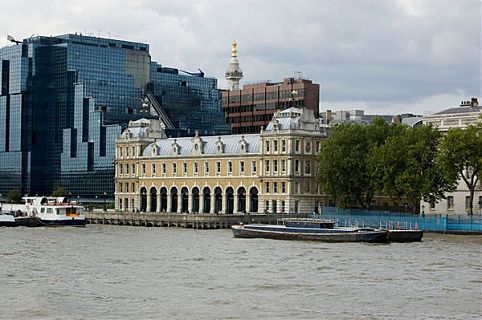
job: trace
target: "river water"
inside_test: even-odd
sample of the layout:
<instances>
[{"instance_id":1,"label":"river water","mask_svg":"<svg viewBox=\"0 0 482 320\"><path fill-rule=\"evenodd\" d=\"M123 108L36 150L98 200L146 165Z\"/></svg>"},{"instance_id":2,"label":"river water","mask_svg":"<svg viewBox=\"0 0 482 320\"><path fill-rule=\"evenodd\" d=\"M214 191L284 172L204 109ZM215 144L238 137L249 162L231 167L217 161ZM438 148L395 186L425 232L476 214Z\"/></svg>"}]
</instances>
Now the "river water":
<instances>
[{"instance_id":1,"label":"river water","mask_svg":"<svg viewBox=\"0 0 482 320\"><path fill-rule=\"evenodd\" d=\"M482 319L482 236L463 236L426 234L423 242L402 244L325 243L260 239L234 239L229 230L202 230L89 225L85 228L0 228L0 319L364 319Z\"/></svg>"}]
</instances>

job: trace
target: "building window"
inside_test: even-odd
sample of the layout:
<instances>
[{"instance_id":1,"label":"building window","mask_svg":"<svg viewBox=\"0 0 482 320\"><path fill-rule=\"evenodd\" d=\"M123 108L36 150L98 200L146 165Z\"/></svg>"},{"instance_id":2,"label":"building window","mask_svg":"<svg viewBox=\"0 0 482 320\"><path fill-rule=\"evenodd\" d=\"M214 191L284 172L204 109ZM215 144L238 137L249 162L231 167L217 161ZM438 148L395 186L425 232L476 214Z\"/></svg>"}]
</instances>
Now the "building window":
<instances>
[{"instance_id":1,"label":"building window","mask_svg":"<svg viewBox=\"0 0 482 320\"><path fill-rule=\"evenodd\" d=\"M187 164L188 163L184 162L182 164L182 171L183 175L186 175L187 173Z\"/></svg>"},{"instance_id":2,"label":"building window","mask_svg":"<svg viewBox=\"0 0 482 320\"><path fill-rule=\"evenodd\" d=\"M125 190L126 188L125 192L128 193L129 191L129 183L126 183L126 184L125 188L126 186Z\"/></svg>"},{"instance_id":3,"label":"building window","mask_svg":"<svg viewBox=\"0 0 482 320\"><path fill-rule=\"evenodd\" d=\"M270 186L269 182L265 182L265 191L267 194L270 193Z\"/></svg>"},{"instance_id":4,"label":"building window","mask_svg":"<svg viewBox=\"0 0 482 320\"><path fill-rule=\"evenodd\" d=\"M136 165L134 164L132 164L132 175L134 175L135 177L136 173Z\"/></svg>"},{"instance_id":5,"label":"building window","mask_svg":"<svg viewBox=\"0 0 482 320\"><path fill-rule=\"evenodd\" d=\"M151 174L152 176L156 175L156 167L155 163L152 163L151 168L151 172L152 170Z\"/></svg>"},{"instance_id":6,"label":"building window","mask_svg":"<svg viewBox=\"0 0 482 320\"><path fill-rule=\"evenodd\" d=\"M482 209L482 196L479 196L479 202L478 200L479 209Z\"/></svg>"},{"instance_id":7,"label":"building window","mask_svg":"<svg viewBox=\"0 0 482 320\"><path fill-rule=\"evenodd\" d=\"M322 150L320 150L321 145L320 141L316 141L316 148L315 152L318 153Z\"/></svg>"},{"instance_id":8,"label":"building window","mask_svg":"<svg viewBox=\"0 0 482 320\"><path fill-rule=\"evenodd\" d=\"M270 165L269 160L265 160L265 173L268 174L269 174L270 169Z\"/></svg>"},{"instance_id":9,"label":"building window","mask_svg":"<svg viewBox=\"0 0 482 320\"><path fill-rule=\"evenodd\" d=\"M120 175L123 175L123 164L119 164L119 171Z\"/></svg>"},{"instance_id":10,"label":"building window","mask_svg":"<svg viewBox=\"0 0 482 320\"><path fill-rule=\"evenodd\" d=\"M126 173L128 176L129 172L129 166L130 165L126 164Z\"/></svg>"},{"instance_id":11,"label":"building window","mask_svg":"<svg viewBox=\"0 0 482 320\"><path fill-rule=\"evenodd\" d=\"M162 174L166 174L166 164L164 161L162 164Z\"/></svg>"},{"instance_id":12,"label":"building window","mask_svg":"<svg viewBox=\"0 0 482 320\"><path fill-rule=\"evenodd\" d=\"M209 175L209 162L206 161L204 164L205 170L205 174L208 175Z\"/></svg>"},{"instance_id":13,"label":"building window","mask_svg":"<svg viewBox=\"0 0 482 320\"><path fill-rule=\"evenodd\" d=\"M142 175L145 175L146 173L146 167L145 163L142 163Z\"/></svg>"},{"instance_id":14,"label":"building window","mask_svg":"<svg viewBox=\"0 0 482 320\"><path fill-rule=\"evenodd\" d=\"M307 142L305 146L305 153L310 154L311 152L311 142Z\"/></svg>"},{"instance_id":15,"label":"building window","mask_svg":"<svg viewBox=\"0 0 482 320\"><path fill-rule=\"evenodd\" d=\"M177 173L177 164L175 163L172 164L172 169L173 175L176 175Z\"/></svg>"},{"instance_id":16,"label":"building window","mask_svg":"<svg viewBox=\"0 0 482 320\"><path fill-rule=\"evenodd\" d=\"M245 163L244 161L240 161L240 173L243 174L244 174L245 170Z\"/></svg>"},{"instance_id":17,"label":"building window","mask_svg":"<svg viewBox=\"0 0 482 320\"><path fill-rule=\"evenodd\" d=\"M283 153L286 152L286 140L281 140L281 150Z\"/></svg>"},{"instance_id":18,"label":"building window","mask_svg":"<svg viewBox=\"0 0 482 320\"><path fill-rule=\"evenodd\" d=\"M233 168L232 161L228 161L228 174L232 174Z\"/></svg>"},{"instance_id":19,"label":"building window","mask_svg":"<svg viewBox=\"0 0 482 320\"><path fill-rule=\"evenodd\" d=\"M131 191L131 192L135 192L135 183L132 183L131 188L132 186Z\"/></svg>"},{"instance_id":20,"label":"building window","mask_svg":"<svg viewBox=\"0 0 482 320\"><path fill-rule=\"evenodd\" d=\"M300 152L300 140L295 140L295 152L298 153Z\"/></svg>"},{"instance_id":21,"label":"building window","mask_svg":"<svg viewBox=\"0 0 482 320\"><path fill-rule=\"evenodd\" d=\"M310 188L311 186L310 181L305 181L305 188L304 193L309 193L307 194L311 193L311 188Z\"/></svg>"},{"instance_id":22,"label":"building window","mask_svg":"<svg viewBox=\"0 0 482 320\"><path fill-rule=\"evenodd\" d=\"M299 175L300 173L300 160L296 159L298 160L295 160L295 174Z\"/></svg>"},{"instance_id":23,"label":"building window","mask_svg":"<svg viewBox=\"0 0 482 320\"><path fill-rule=\"evenodd\" d=\"M257 170L257 161L252 161L252 174L256 174Z\"/></svg>"},{"instance_id":24,"label":"building window","mask_svg":"<svg viewBox=\"0 0 482 320\"><path fill-rule=\"evenodd\" d=\"M282 194L286 193L286 184L285 182L281 182L281 193L284 193Z\"/></svg>"},{"instance_id":25,"label":"building window","mask_svg":"<svg viewBox=\"0 0 482 320\"><path fill-rule=\"evenodd\" d=\"M265 202L265 213L268 213L269 211L269 202L267 199Z\"/></svg>"},{"instance_id":26,"label":"building window","mask_svg":"<svg viewBox=\"0 0 482 320\"><path fill-rule=\"evenodd\" d=\"M195 173L197 176L198 172L198 164L199 163L195 162L193 167L194 171L194 175Z\"/></svg>"},{"instance_id":27,"label":"building window","mask_svg":"<svg viewBox=\"0 0 482 320\"><path fill-rule=\"evenodd\" d=\"M270 151L270 141L268 140L269 141L265 141L265 150L268 154Z\"/></svg>"},{"instance_id":28,"label":"building window","mask_svg":"<svg viewBox=\"0 0 482 320\"><path fill-rule=\"evenodd\" d=\"M468 210L470 205L470 196L466 196L465 199L465 209Z\"/></svg>"},{"instance_id":29,"label":"building window","mask_svg":"<svg viewBox=\"0 0 482 320\"><path fill-rule=\"evenodd\" d=\"M283 199L281 202L281 212L284 213L285 211L285 202Z\"/></svg>"},{"instance_id":30,"label":"building window","mask_svg":"<svg viewBox=\"0 0 482 320\"><path fill-rule=\"evenodd\" d=\"M121 147L117 150L119 150L119 157L122 158L123 156L123 148Z\"/></svg>"},{"instance_id":31,"label":"building window","mask_svg":"<svg viewBox=\"0 0 482 320\"><path fill-rule=\"evenodd\" d=\"M295 194L299 194L300 193L299 182L295 182L294 185L294 192Z\"/></svg>"},{"instance_id":32,"label":"building window","mask_svg":"<svg viewBox=\"0 0 482 320\"><path fill-rule=\"evenodd\" d=\"M273 193L276 194L277 192L277 182L273 182Z\"/></svg>"},{"instance_id":33,"label":"building window","mask_svg":"<svg viewBox=\"0 0 482 320\"><path fill-rule=\"evenodd\" d=\"M278 170L278 162L277 160L273 160L273 172L276 174Z\"/></svg>"},{"instance_id":34,"label":"building window","mask_svg":"<svg viewBox=\"0 0 482 320\"><path fill-rule=\"evenodd\" d=\"M273 151L276 152L278 151L278 142L279 141L275 140L273 142Z\"/></svg>"},{"instance_id":35,"label":"building window","mask_svg":"<svg viewBox=\"0 0 482 320\"><path fill-rule=\"evenodd\" d=\"M452 210L454 207L454 200L453 196L448 196L447 199L447 208L448 210Z\"/></svg>"},{"instance_id":36,"label":"building window","mask_svg":"<svg viewBox=\"0 0 482 320\"><path fill-rule=\"evenodd\" d=\"M222 162L218 161L216 163L216 173L219 174L221 173L221 163Z\"/></svg>"},{"instance_id":37,"label":"building window","mask_svg":"<svg viewBox=\"0 0 482 320\"><path fill-rule=\"evenodd\" d=\"M311 161L306 161L305 166L305 173L306 175L310 175L311 173Z\"/></svg>"},{"instance_id":38,"label":"building window","mask_svg":"<svg viewBox=\"0 0 482 320\"><path fill-rule=\"evenodd\" d=\"M294 209L295 213L299 213L299 200L295 200L295 205Z\"/></svg>"},{"instance_id":39,"label":"building window","mask_svg":"<svg viewBox=\"0 0 482 320\"><path fill-rule=\"evenodd\" d=\"M286 161L287 160L283 159L281 161L281 172L284 174L286 171Z\"/></svg>"}]
</instances>

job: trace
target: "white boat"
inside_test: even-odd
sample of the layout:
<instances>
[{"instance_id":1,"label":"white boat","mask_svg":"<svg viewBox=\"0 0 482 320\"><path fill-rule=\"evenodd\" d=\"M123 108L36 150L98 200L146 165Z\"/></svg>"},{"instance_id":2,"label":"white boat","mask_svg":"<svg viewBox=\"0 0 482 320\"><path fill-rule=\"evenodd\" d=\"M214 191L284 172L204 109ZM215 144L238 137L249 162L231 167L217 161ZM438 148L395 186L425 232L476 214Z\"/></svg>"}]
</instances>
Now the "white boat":
<instances>
[{"instance_id":1,"label":"white boat","mask_svg":"<svg viewBox=\"0 0 482 320\"><path fill-rule=\"evenodd\" d=\"M16 222L14 217L11 215L0 212L0 227L5 226L7 227L16 226Z\"/></svg>"},{"instance_id":2,"label":"white boat","mask_svg":"<svg viewBox=\"0 0 482 320\"><path fill-rule=\"evenodd\" d=\"M9 210L14 214L17 225L22 226L43 226L41 225L58 226L64 225L71 226L86 226L86 219L83 213L84 207L81 206L74 202L65 202L65 197L24 197L25 204L4 205L5 209Z\"/></svg>"}]
</instances>

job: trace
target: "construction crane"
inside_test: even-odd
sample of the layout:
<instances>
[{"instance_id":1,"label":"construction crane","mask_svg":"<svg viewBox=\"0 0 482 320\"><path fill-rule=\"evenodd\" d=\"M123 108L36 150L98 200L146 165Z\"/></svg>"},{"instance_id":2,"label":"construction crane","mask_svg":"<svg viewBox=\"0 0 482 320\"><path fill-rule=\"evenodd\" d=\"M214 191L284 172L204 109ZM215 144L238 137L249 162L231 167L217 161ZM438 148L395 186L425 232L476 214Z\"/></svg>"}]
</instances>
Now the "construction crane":
<instances>
[{"instance_id":1,"label":"construction crane","mask_svg":"<svg viewBox=\"0 0 482 320\"><path fill-rule=\"evenodd\" d=\"M22 43L22 41L15 40L13 36L9 35L7 35L7 40L14 43L18 45L20 43Z\"/></svg>"}]
</instances>

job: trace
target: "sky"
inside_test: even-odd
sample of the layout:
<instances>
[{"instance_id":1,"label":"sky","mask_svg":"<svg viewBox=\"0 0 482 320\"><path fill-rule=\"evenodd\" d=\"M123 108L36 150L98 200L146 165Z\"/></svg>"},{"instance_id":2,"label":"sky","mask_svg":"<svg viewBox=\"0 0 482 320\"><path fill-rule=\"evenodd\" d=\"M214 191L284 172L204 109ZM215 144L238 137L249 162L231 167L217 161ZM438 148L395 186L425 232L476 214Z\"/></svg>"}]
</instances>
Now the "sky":
<instances>
[{"instance_id":1,"label":"sky","mask_svg":"<svg viewBox=\"0 0 482 320\"><path fill-rule=\"evenodd\" d=\"M50 1L12 0L0 0L0 46L8 45L7 33L18 39L28 38L33 35L56 35L79 32L84 34L149 43L152 60L171 67L193 72L199 68L207 75L217 78L220 89L228 87L224 76L230 57L232 40L238 41L238 59L244 74L241 84L270 80L276 82L299 73L320 85L320 109L343 110L363 109L368 114L394 114L405 113L428 114L460 105L460 101L481 96L481 0L299 0L295 1L275 0L88 0L54 0Z\"/></svg>"}]
</instances>

